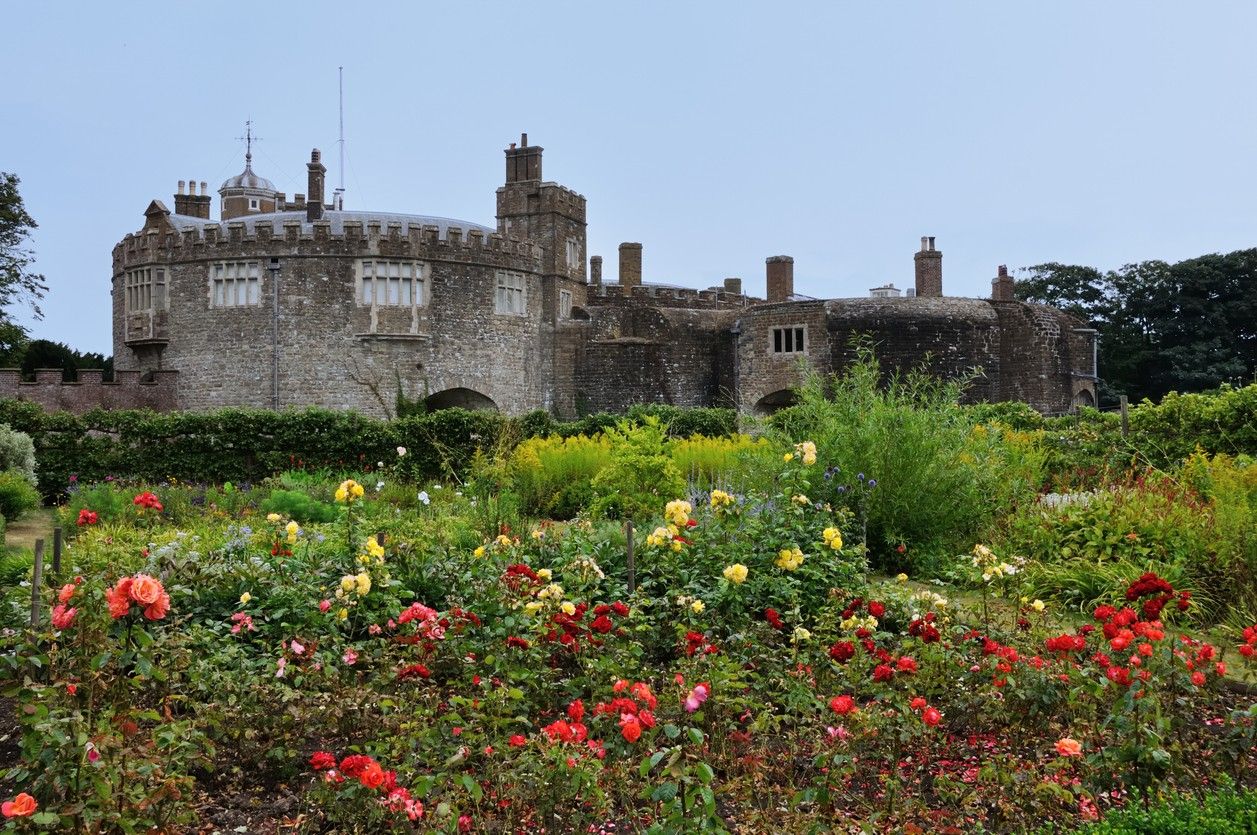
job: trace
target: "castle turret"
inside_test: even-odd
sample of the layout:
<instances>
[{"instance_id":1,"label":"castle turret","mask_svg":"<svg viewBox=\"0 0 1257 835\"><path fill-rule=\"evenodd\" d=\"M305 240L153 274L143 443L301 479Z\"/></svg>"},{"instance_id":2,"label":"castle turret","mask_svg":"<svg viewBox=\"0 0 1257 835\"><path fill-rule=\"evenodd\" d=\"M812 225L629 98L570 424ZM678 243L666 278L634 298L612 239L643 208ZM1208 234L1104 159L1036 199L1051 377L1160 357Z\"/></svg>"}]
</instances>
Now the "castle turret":
<instances>
[{"instance_id":1,"label":"castle turret","mask_svg":"<svg viewBox=\"0 0 1257 835\"><path fill-rule=\"evenodd\" d=\"M602 284L602 273L603 261L602 256L595 255L590 257L590 284L597 286Z\"/></svg>"},{"instance_id":2,"label":"castle turret","mask_svg":"<svg viewBox=\"0 0 1257 835\"><path fill-rule=\"evenodd\" d=\"M219 189L221 219L226 220L252 214L276 212L279 208L277 201L278 194L273 184L268 180L255 174L251 167L252 158L251 147L253 140L250 123L246 123L246 144L245 167L242 173L225 181ZM205 216L208 220L208 202Z\"/></svg>"},{"instance_id":3,"label":"castle turret","mask_svg":"<svg viewBox=\"0 0 1257 835\"><path fill-rule=\"evenodd\" d=\"M915 295L919 297L942 297L942 252L935 249L935 238L923 236L921 240L921 249L914 255L915 271Z\"/></svg>"}]
</instances>

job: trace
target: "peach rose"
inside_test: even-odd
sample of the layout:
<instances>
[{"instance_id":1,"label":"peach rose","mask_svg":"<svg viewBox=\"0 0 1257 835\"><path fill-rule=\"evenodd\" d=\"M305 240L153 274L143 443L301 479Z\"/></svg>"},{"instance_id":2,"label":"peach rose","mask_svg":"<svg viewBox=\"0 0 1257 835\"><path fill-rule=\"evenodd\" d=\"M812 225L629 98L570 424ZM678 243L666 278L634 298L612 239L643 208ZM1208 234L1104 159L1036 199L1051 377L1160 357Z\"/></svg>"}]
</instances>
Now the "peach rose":
<instances>
[{"instance_id":1,"label":"peach rose","mask_svg":"<svg viewBox=\"0 0 1257 835\"><path fill-rule=\"evenodd\" d=\"M73 596L77 588L73 583L62 585L58 595L58 603L68 603Z\"/></svg>"},{"instance_id":2,"label":"peach rose","mask_svg":"<svg viewBox=\"0 0 1257 835\"><path fill-rule=\"evenodd\" d=\"M143 574L136 574L131 585L130 592L132 599L144 606L148 606L154 603L165 593L161 583L153 577Z\"/></svg>"},{"instance_id":3,"label":"peach rose","mask_svg":"<svg viewBox=\"0 0 1257 835\"><path fill-rule=\"evenodd\" d=\"M1082 755L1082 744L1078 741L1069 737L1058 740L1055 744L1055 749L1058 754L1063 757L1077 757Z\"/></svg>"},{"instance_id":4,"label":"peach rose","mask_svg":"<svg viewBox=\"0 0 1257 835\"><path fill-rule=\"evenodd\" d=\"M26 793L20 793L11 801L6 801L0 804L0 811L6 818L21 817L29 816L35 812L38 807L37 801L30 795Z\"/></svg>"}]
</instances>

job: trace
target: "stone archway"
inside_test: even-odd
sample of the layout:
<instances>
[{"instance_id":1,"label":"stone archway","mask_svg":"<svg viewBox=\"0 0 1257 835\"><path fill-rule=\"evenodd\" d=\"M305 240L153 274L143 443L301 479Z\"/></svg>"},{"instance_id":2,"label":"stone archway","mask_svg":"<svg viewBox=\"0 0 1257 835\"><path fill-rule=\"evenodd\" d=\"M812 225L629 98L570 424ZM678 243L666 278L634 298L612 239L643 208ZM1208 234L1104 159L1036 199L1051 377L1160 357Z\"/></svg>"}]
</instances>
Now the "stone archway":
<instances>
[{"instance_id":1,"label":"stone archway","mask_svg":"<svg viewBox=\"0 0 1257 835\"><path fill-rule=\"evenodd\" d=\"M430 411L453 408L460 408L472 410L498 411L498 407L491 398L479 392L464 387L456 387L437 392L424 399L424 406Z\"/></svg>"},{"instance_id":2,"label":"stone archway","mask_svg":"<svg viewBox=\"0 0 1257 835\"><path fill-rule=\"evenodd\" d=\"M1090 389L1084 388L1076 393L1073 398L1073 405L1076 407L1084 407L1095 408L1095 399Z\"/></svg>"},{"instance_id":3,"label":"stone archway","mask_svg":"<svg viewBox=\"0 0 1257 835\"><path fill-rule=\"evenodd\" d=\"M756 403L753 410L756 415L770 415L784 408L794 405L798 401L794 389L780 389L762 397Z\"/></svg>"}]
</instances>

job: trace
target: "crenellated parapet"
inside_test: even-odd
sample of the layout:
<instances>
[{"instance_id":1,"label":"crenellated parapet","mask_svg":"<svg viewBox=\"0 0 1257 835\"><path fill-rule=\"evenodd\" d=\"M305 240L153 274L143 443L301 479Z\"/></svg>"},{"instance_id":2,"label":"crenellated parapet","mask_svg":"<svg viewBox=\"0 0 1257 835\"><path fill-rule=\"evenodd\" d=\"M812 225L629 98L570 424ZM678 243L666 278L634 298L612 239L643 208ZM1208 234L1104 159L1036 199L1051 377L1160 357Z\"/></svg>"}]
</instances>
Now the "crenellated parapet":
<instances>
[{"instance_id":1,"label":"crenellated parapet","mask_svg":"<svg viewBox=\"0 0 1257 835\"><path fill-rule=\"evenodd\" d=\"M64 382L62 369L37 369L34 381L23 381L20 369L0 369L0 399L12 399L36 403L48 412L65 411L80 415L97 407L110 410L131 409L150 409L156 411L170 411L177 408L178 371L154 371L143 374L138 371L115 370L113 382L104 382L102 369L79 369L76 382Z\"/></svg>"},{"instance_id":2,"label":"crenellated parapet","mask_svg":"<svg viewBox=\"0 0 1257 835\"><path fill-rule=\"evenodd\" d=\"M697 309L736 309L748 306L752 300L740 293L733 293L717 288L701 290L671 286L645 285L626 286L613 284L596 284L589 287L587 302L589 306L637 303L659 307L681 307Z\"/></svg>"},{"instance_id":3,"label":"crenellated parapet","mask_svg":"<svg viewBox=\"0 0 1257 835\"><path fill-rule=\"evenodd\" d=\"M538 269L543 254L540 245L499 234L482 227L465 227L439 219L369 213L328 212L324 219L308 222L298 213L287 213L215 223L190 223L171 233L154 228L126 236L113 250L114 275L146 264L227 259L268 259L272 257L329 256L380 256L487 265L529 271Z\"/></svg>"}]
</instances>

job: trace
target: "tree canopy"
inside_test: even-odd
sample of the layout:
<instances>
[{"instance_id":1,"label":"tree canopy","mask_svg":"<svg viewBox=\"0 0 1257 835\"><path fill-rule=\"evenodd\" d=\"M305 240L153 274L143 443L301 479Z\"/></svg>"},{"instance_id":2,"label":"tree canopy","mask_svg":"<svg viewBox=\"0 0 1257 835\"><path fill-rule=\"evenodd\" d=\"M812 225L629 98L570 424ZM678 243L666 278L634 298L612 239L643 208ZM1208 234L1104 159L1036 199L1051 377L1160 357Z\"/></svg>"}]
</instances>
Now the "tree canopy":
<instances>
[{"instance_id":1,"label":"tree canopy","mask_svg":"<svg viewBox=\"0 0 1257 835\"><path fill-rule=\"evenodd\" d=\"M1089 320L1099 332L1099 365L1101 401L1112 404L1121 393L1136 401L1145 397L1157 400L1170 391L1200 391L1226 383L1250 383L1257 372L1257 248L1224 254L1211 254L1171 264L1161 261L1147 261L1104 272L1091 267L1051 263L1027 267L1016 288L1019 299L1049 304Z\"/></svg>"}]
</instances>

